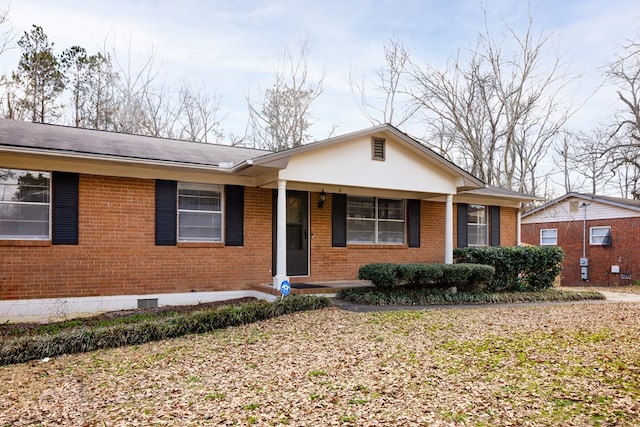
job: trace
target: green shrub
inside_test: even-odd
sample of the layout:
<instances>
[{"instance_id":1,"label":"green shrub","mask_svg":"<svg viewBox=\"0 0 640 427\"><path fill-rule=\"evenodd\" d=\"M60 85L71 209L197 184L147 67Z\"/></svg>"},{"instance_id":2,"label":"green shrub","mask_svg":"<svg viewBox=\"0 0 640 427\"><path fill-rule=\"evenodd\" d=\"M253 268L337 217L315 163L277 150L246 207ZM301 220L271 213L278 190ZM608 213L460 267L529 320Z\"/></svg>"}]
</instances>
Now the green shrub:
<instances>
[{"instance_id":1,"label":"green shrub","mask_svg":"<svg viewBox=\"0 0 640 427\"><path fill-rule=\"evenodd\" d=\"M489 265L495 268L494 277L488 288L494 291L534 291L552 287L555 279L561 270L561 264L565 254L561 248L554 246L537 247L529 246L519 247L492 247L470 248L458 248L453 251L456 262L463 263L472 263Z\"/></svg>"},{"instance_id":2,"label":"green shrub","mask_svg":"<svg viewBox=\"0 0 640 427\"><path fill-rule=\"evenodd\" d=\"M379 287L390 288L406 284L400 275L400 272L398 268L398 264L386 263L372 263L360 267L358 277L361 280L366 280L371 282L374 286Z\"/></svg>"},{"instance_id":3,"label":"green shrub","mask_svg":"<svg viewBox=\"0 0 640 427\"><path fill-rule=\"evenodd\" d=\"M385 289L392 289L402 286L438 288L455 286L465 290L473 290L482 283L491 281L494 269L490 266L475 264L408 264L375 263L362 266L359 271L359 279L370 281L376 288Z\"/></svg>"},{"instance_id":4,"label":"green shrub","mask_svg":"<svg viewBox=\"0 0 640 427\"><path fill-rule=\"evenodd\" d=\"M378 305L435 305L458 304L515 303L548 301L569 301L592 300L601 300L605 297L597 292L583 292L561 291L554 289L549 289L532 292L499 292L495 293L459 292L454 293L447 289L417 288L399 288L353 288L341 290L336 298L361 304Z\"/></svg>"},{"instance_id":5,"label":"green shrub","mask_svg":"<svg viewBox=\"0 0 640 427\"><path fill-rule=\"evenodd\" d=\"M274 303L260 301L238 305L222 306L217 308L153 319L145 319L137 323L122 323L111 326L94 328L84 327L65 329L55 333L17 337L0 341L0 366L61 355L129 345L141 344L153 341L178 337L191 333L202 333L231 326L236 326L295 312L324 308L331 305L330 300L322 297L292 296Z\"/></svg>"}]
</instances>

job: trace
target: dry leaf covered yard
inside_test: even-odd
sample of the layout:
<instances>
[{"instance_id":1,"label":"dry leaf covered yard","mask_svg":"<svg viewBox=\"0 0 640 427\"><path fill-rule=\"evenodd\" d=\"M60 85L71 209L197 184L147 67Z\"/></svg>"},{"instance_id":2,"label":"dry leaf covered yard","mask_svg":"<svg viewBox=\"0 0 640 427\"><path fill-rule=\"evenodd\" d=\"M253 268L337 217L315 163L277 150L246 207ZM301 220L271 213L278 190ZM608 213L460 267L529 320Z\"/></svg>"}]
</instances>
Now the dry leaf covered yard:
<instances>
[{"instance_id":1,"label":"dry leaf covered yard","mask_svg":"<svg viewBox=\"0 0 640 427\"><path fill-rule=\"evenodd\" d=\"M0 426L47 425L290 425L295 426L356 425L640 425L640 304L578 304L567 306L352 313L333 308L284 316L250 325L139 346L62 357L0 368Z\"/></svg>"}]
</instances>

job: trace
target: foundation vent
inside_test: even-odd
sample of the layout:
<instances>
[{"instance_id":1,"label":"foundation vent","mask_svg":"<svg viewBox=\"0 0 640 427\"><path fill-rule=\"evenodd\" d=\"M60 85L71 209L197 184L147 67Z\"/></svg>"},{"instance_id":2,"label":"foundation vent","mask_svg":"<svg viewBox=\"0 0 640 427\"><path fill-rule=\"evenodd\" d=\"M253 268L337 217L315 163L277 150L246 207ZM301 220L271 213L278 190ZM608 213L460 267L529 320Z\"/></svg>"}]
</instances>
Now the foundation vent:
<instances>
[{"instance_id":1,"label":"foundation vent","mask_svg":"<svg viewBox=\"0 0 640 427\"><path fill-rule=\"evenodd\" d=\"M158 298L150 298L148 299L138 299L137 302L138 308L157 308L158 306Z\"/></svg>"}]
</instances>

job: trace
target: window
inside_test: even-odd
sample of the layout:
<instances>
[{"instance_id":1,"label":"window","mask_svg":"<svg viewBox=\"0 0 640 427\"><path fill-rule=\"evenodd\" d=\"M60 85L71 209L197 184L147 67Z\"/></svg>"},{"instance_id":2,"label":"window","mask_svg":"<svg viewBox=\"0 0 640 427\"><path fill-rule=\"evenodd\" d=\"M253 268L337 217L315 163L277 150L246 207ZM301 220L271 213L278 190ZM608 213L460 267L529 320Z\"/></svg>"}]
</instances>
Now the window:
<instances>
[{"instance_id":1,"label":"window","mask_svg":"<svg viewBox=\"0 0 640 427\"><path fill-rule=\"evenodd\" d=\"M50 174L46 172L5 169L0 169L0 239L50 239Z\"/></svg>"},{"instance_id":2,"label":"window","mask_svg":"<svg viewBox=\"0 0 640 427\"><path fill-rule=\"evenodd\" d=\"M222 241L222 186L218 185L187 183L178 183L178 241L215 242Z\"/></svg>"},{"instance_id":3,"label":"window","mask_svg":"<svg viewBox=\"0 0 640 427\"><path fill-rule=\"evenodd\" d=\"M468 246L488 246L488 207L483 205L468 205L467 216L467 242Z\"/></svg>"},{"instance_id":4,"label":"window","mask_svg":"<svg viewBox=\"0 0 640 427\"><path fill-rule=\"evenodd\" d=\"M385 199L380 199L372 197L348 196L347 201L347 243L380 244L405 244L405 200Z\"/></svg>"},{"instance_id":5,"label":"window","mask_svg":"<svg viewBox=\"0 0 640 427\"><path fill-rule=\"evenodd\" d=\"M557 229L541 229L540 232L540 244L541 246L552 245L557 245Z\"/></svg>"},{"instance_id":6,"label":"window","mask_svg":"<svg viewBox=\"0 0 640 427\"><path fill-rule=\"evenodd\" d=\"M611 231L609 226L600 226L596 227L590 227L590 245L601 245L606 246L611 245Z\"/></svg>"}]
</instances>

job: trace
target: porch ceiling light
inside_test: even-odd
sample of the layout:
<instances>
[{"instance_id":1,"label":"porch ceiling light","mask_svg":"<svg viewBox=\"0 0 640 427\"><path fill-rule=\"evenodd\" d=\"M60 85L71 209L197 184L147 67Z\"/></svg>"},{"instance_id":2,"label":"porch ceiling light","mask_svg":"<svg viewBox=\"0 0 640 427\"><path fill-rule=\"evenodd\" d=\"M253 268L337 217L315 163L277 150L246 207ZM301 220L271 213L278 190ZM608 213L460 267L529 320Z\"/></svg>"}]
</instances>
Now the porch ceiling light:
<instances>
[{"instance_id":1,"label":"porch ceiling light","mask_svg":"<svg viewBox=\"0 0 640 427\"><path fill-rule=\"evenodd\" d=\"M326 198L326 194L323 189L320 194L319 196L318 207L319 209L323 208Z\"/></svg>"}]
</instances>

